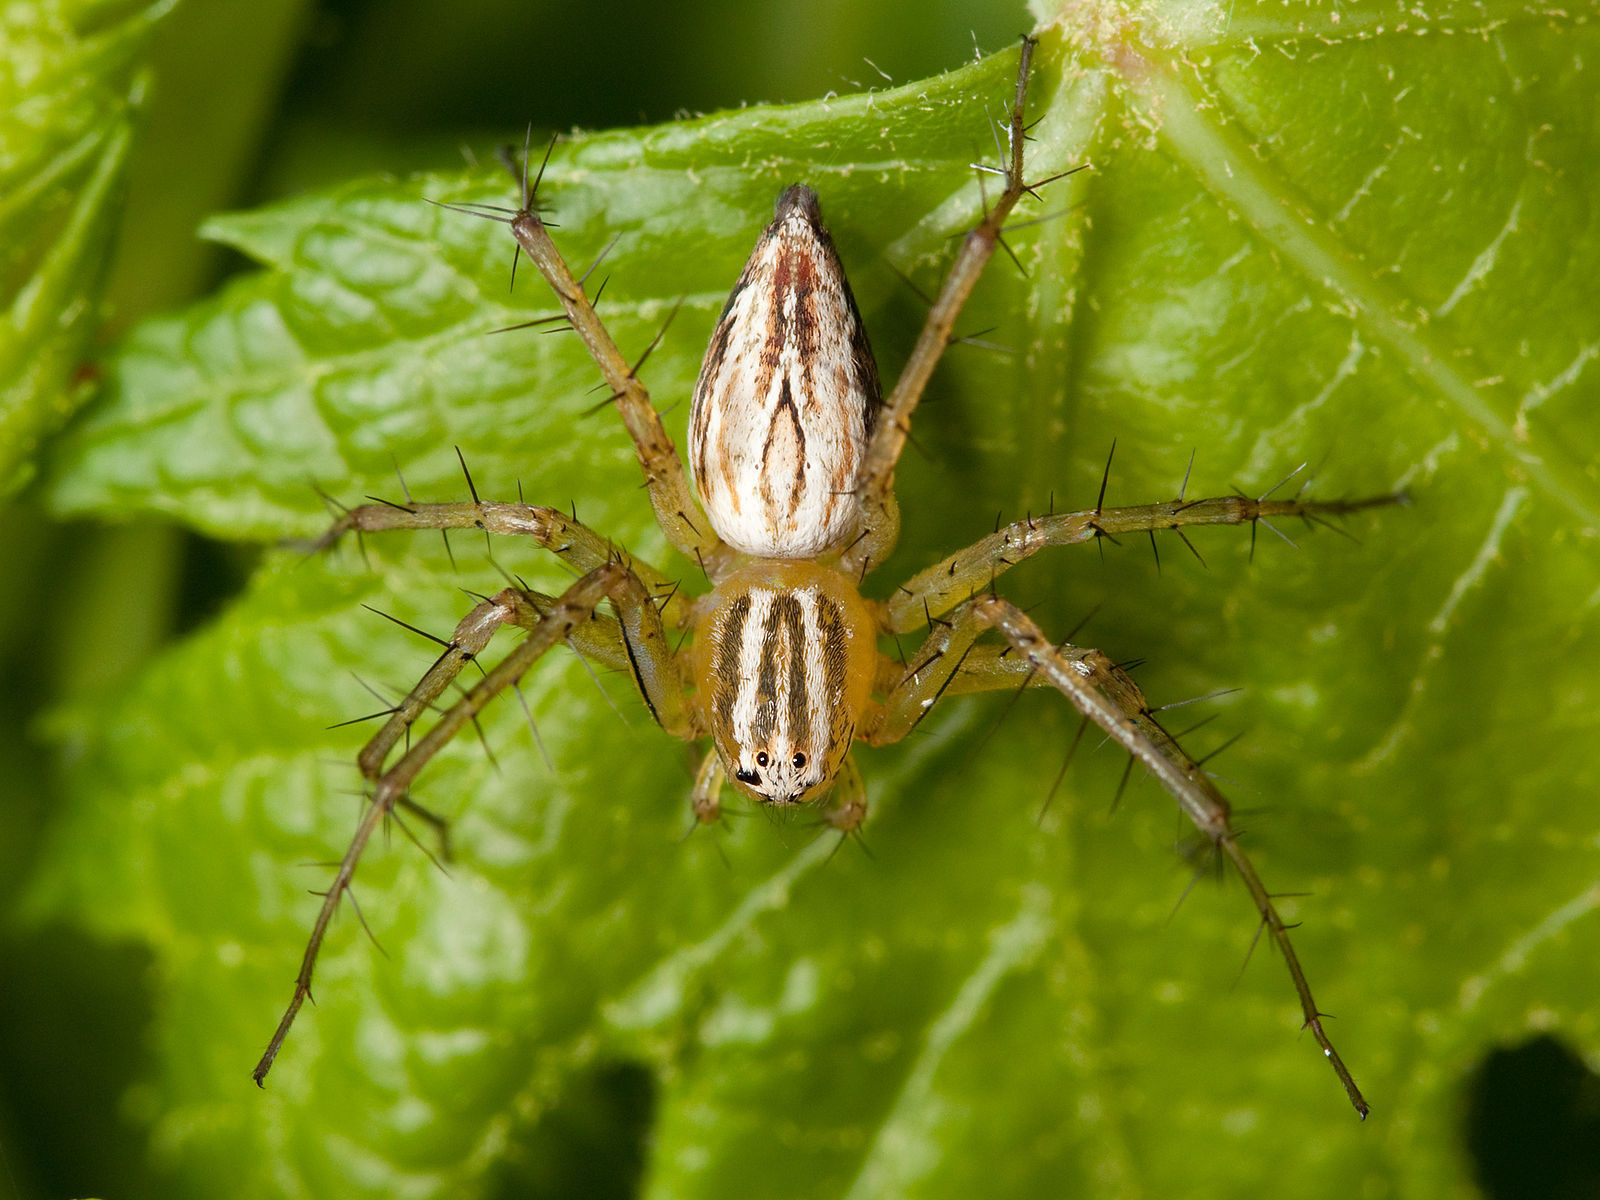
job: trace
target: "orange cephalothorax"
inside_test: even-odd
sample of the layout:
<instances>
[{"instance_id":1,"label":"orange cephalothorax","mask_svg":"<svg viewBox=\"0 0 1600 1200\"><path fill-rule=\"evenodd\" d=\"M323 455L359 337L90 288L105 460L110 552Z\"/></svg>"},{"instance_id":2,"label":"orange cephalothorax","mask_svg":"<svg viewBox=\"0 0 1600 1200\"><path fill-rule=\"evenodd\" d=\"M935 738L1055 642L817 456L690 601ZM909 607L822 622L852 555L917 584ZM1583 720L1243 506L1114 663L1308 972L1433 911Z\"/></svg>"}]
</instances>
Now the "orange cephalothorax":
<instances>
[{"instance_id":1,"label":"orange cephalothorax","mask_svg":"<svg viewBox=\"0 0 1600 1200\"><path fill-rule=\"evenodd\" d=\"M875 664L875 627L868 609L848 580L829 569L806 563L761 562L741 569L718 586L713 604L697 628L695 647L701 706L728 778L749 796L768 803L789 804L815 799L834 779L850 747L868 698Z\"/></svg>"}]
</instances>

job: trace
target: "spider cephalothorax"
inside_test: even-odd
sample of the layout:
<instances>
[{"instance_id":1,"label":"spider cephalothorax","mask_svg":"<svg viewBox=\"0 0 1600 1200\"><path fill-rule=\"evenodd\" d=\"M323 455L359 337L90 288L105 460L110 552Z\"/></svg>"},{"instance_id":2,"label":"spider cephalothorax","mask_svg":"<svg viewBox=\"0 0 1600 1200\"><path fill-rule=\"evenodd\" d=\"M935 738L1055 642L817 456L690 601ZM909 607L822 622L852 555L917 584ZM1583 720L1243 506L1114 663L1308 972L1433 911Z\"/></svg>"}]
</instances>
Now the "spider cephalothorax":
<instances>
[{"instance_id":1,"label":"spider cephalothorax","mask_svg":"<svg viewBox=\"0 0 1600 1200\"><path fill-rule=\"evenodd\" d=\"M845 577L812 562L753 562L722 581L710 596L709 610L696 626L695 675L701 709L727 776L744 793L765 803L790 804L818 798L832 782L844 762L867 707L877 661L876 624L869 609Z\"/></svg>"},{"instance_id":2,"label":"spider cephalothorax","mask_svg":"<svg viewBox=\"0 0 1600 1200\"><path fill-rule=\"evenodd\" d=\"M1201 524L1243 524L1278 515L1317 517L1395 501L1392 495L1347 503L1219 497L1032 517L1012 523L909 578L879 600L863 599L859 584L893 547L900 529L893 475L924 387L1013 207L1036 187L1023 179L1024 103L1032 43L1025 41L1006 131L1005 188L961 246L896 387L882 400L868 338L811 188L786 188L720 316L693 396L689 450L702 506L695 503L684 467L633 367L623 358L552 241L525 181L520 211L502 219L549 284L601 372L638 457L658 523L673 546L711 581L712 591L693 599L661 570L618 552L606 539L553 507L479 500L441 504L370 504L350 510L324 535L325 546L349 531L468 528L531 537L579 575L559 597L510 586L479 604L357 759L372 797L320 909L288 1009L255 1072L263 1080L309 990L318 949L369 838L396 807L413 807L408 788L438 750L550 649L564 643L631 675L655 722L676 738L710 742L691 799L697 820L716 820L725 782L756 801L781 806L817 801L828 825L849 833L866 817L865 791L850 748L899 742L945 695L1035 685L1053 688L1154 775L1247 886L1263 925L1285 958L1308 1026L1362 1115L1367 1105L1330 1041L1276 905L1238 843L1227 802L1201 767L1161 725L1128 674L1100 651L1055 643L993 586L1006 569L1048 547ZM504 624L526 630L525 638L413 741L410 733ZM880 653L879 642L924 629L925 641L903 662ZM692 633L688 646L672 647L669 628Z\"/></svg>"}]
</instances>

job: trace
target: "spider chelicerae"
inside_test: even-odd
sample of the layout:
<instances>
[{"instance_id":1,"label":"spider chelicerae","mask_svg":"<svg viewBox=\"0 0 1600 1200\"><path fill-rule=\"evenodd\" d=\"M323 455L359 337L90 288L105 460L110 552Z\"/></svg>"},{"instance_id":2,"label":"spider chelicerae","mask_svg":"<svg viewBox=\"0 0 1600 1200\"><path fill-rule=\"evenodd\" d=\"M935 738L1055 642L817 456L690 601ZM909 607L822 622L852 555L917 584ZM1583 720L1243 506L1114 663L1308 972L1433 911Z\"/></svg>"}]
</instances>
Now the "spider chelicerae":
<instances>
[{"instance_id":1,"label":"spider chelicerae","mask_svg":"<svg viewBox=\"0 0 1600 1200\"><path fill-rule=\"evenodd\" d=\"M1331 1042L1274 900L1238 843L1228 803L1202 768L1161 725L1128 673L1100 651L1055 642L993 587L1003 571L1048 547L1202 524L1245 524L1280 516L1318 519L1397 501L1396 495L1352 501L1223 497L1123 507L1096 508L1015 521L910 577L882 600L863 597L860 584L894 547L900 527L893 478L918 401L1016 204L1050 179L1029 184L1023 175L1026 95L1033 42L1024 41L1009 119L1003 190L963 241L894 390L882 397L872 350L813 190L801 184L784 190L717 322L692 398L688 451L699 499L634 367L622 357L541 220L522 162L522 204L515 213L468 209L508 224L519 248L541 272L601 372L635 448L658 524L667 538L714 586L692 598L666 573L634 558L559 510L520 502L471 501L434 504L368 504L347 511L318 543L328 547L348 532L464 528L531 537L579 575L558 597L512 585L477 605L460 623L442 653L357 756L371 796L317 916L287 1010L253 1074L262 1083L309 991L319 949L371 836L397 808L420 812L408 792L422 768L494 698L512 687L546 652L561 644L630 674L656 724L683 741L711 740L691 790L696 820L715 822L727 786L766 806L816 805L828 825L848 835L866 819L866 791L849 753L857 740L875 746L901 741L947 695L1032 686L1052 686L1158 779L1217 852L1238 871L1287 966L1309 1027L1361 1116L1368 1106ZM413 740L412 729L506 624L526 631L524 639ZM879 641L927 629L924 641L904 662L880 652ZM693 635L675 650L669 629Z\"/></svg>"}]
</instances>

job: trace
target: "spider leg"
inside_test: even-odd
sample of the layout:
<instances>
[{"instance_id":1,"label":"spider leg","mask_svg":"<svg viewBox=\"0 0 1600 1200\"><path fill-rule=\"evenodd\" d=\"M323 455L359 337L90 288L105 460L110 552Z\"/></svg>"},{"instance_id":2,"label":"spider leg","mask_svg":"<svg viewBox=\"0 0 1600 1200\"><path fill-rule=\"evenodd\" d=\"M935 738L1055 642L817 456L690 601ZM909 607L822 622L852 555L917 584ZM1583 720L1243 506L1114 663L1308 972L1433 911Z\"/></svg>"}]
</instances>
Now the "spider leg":
<instances>
[{"instance_id":1,"label":"spider leg","mask_svg":"<svg viewBox=\"0 0 1600 1200\"><path fill-rule=\"evenodd\" d=\"M361 534L394 530L451 529L481 529L487 533L530 537L580 574L619 558L619 550L610 542L558 509L518 502L474 501L395 504L381 501L348 508L312 547L313 552L331 547L350 532ZM677 594L678 585L653 566L628 556L624 561L654 597L669 624L677 624L687 610L687 601Z\"/></svg>"},{"instance_id":2,"label":"spider leg","mask_svg":"<svg viewBox=\"0 0 1600 1200\"><path fill-rule=\"evenodd\" d=\"M582 654L613 668L628 668L654 719L675 736L688 737L689 726L673 656L668 648L660 615L636 574L623 567L630 584L617 586L611 598L623 616L621 620L594 613L566 638ZM392 750L467 665L476 661L496 630L509 623L536 632L564 601L513 586L478 604L459 624L439 657L414 687L393 709L384 725L361 750L356 762L368 783L377 781Z\"/></svg>"},{"instance_id":3,"label":"spider leg","mask_svg":"<svg viewBox=\"0 0 1600 1200\"><path fill-rule=\"evenodd\" d=\"M372 796L321 904L296 980L292 999L252 1076L261 1085L310 990L315 963L332 918L349 889L367 842L395 808L405 802L412 784L424 766L496 696L511 687L554 645L582 641L599 605L609 599L619 614L615 629L626 661L654 718L669 732L686 740L696 732L685 699L678 661L670 650L656 605L643 582L630 568L615 560L594 567L553 600L510 588L476 606L460 624L444 652L359 755L362 774L372 782ZM392 765L383 766L400 737L468 663L473 661L496 630L509 623L528 629L528 636L459 699Z\"/></svg>"},{"instance_id":4,"label":"spider leg","mask_svg":"<svg viewBox=\"0 0 1600 1200\"><path fill-rule=\"evenodd\" d=\"M585 292L554 243L535 206L532 192L525 189L522 207L508 222L517 242L553 290L572 328L576 330L601 374L634 445L656 517L668 540L687 557L698 559L714 567L732 554L712 529L693 496L686 471L674 445L637 374L643 360L630 364L621 354Z\"/></svg>"},{"instance_id":5,"label":"spider leg","mask_svg":"<svg viewBox=\"0 0 1600 1200\"><path fill-rule=\"evenodd\" d=\"M1354 500L1256 499L1240 495L1194 500L1174 500L1132 507L1099 507L1079 512L1027 518L1010 523L911 577L887 602L886 633L903 633L917 628L990 587L998 575L1047 547L1080 543L1131 532L1175 530L1197 525L1243 525L1278 517L1299 517L1315 522L1365 509L1405 503L1405 495L1397 493Z\"/></svg>"},{"instance_id":6,"label":"spider leg","mask_svg":"<svg viewBox=\"0 0 1600 1200\"><path fill-rule=\"evenodd\" d=\"M911 419L934 369L951 339L956 319L1000 241L1007 217L1030 186L1023 175L1024 119L1027 84L1035 40L1023 39L1016 88L1008 122L1009 156L1004 166L1005 187L980 223L966 235L895 387L876 416L874 432L857 479L856 492L860 527L867 533L843 553L840 568L846 574L861 574L867 566L883 562L898 539L899 516L894 494L894 471L909 435Z\"/></svg>"},{"instance_id":7,"label":"spider leg","mask_svg":"<svg viewBox=\"0 0 1600 1200\"><path fill-rule=\"evenodd\" d=\"M684 466L637 373L656 345L654 341L632 365L622 356L582 286L589 273L578 279L555 245L538 210L537 190L555 144L552 140L535 178L529 183L527 147L519 164L509 149L502 155L521 186L520 206L516 212L490 205L441 203L440 207L509 225L520 254L526 254L552 289L570 326L578 334L601 373L634 446L659 525L676 549L715 568L732 556L705 519L694 498Z\"/></svg>"},{"instance_id":8,"label":"spider leg","mask_svg":"<svg viewBox=\"0 0 1600 1200\"><path fill-rule=\"evenodd\" d=\"M1016 605L987 593L969 600L944 619L935 622L926 641L886 696L882 718L866 735L872 745L901 740L942 696L952 690L1014 687L1037 680L1060 691L1083 714L1157 778L1201 832L1234 865L1250 893L1265 928L1281 952L1299 998L1305 1022L1342 1083L1353 1106L1364 1119L1369 1107L1327 1034L1307 980L1275 903L1237 839L1228 802L1202 768L1157 721L1141 692L1128 674L1100 651L1055 644ZM1012 649L1008 656L974 653L973 642L990 629L1002 634Z\"/></svg>"}]
</instances>

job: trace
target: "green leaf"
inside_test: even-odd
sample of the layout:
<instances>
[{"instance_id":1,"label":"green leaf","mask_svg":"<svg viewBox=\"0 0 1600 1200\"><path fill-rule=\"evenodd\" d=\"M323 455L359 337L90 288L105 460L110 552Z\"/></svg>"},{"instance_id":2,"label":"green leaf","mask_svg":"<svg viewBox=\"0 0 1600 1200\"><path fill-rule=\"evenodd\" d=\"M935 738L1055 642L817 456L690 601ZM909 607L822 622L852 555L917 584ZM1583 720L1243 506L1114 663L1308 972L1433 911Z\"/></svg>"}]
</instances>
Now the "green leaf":
<instances>
[{"instance_id":1,"label":"green leaf","mask_svg":"<svg viewBox=\"0 0 1600 1200\"><path fill-rule=\"evenodd\" d=\"M0 497L13 493L32 477L32 459L41 440L58 429L91 393L84 381L74 378L97 323L101 285L118 213L118 190L128 162L133 117L148 83L139 71L150 33L172 4L107 4L98 0L55 0L40 4L13 4L0 11L0 306Z\"/></svg>"},{"instance_id":2,"label":"green leaf","mask_svg":"<svg viewBox=\"0 0 1600 1200\"><path fill-rule=\"evenodd\" d=\"M1471 1194L1460 1113L1487 1050L1552 1030L1595 1062L1596 855L1596 517L1592 280L1600 267L1591 207L1600 142L1582 71L1598 50L1594 25L1532 7L1445 6L1396 19L1380 6L1164 7L1084 13L1046 31L1033 88L1035 172L1096 167L1045 190L1040 222L1009 237L1025 275L997 262L963 324L1012 354L955 346L936 378L899 479L907 533L869 595L1021 512L1092 505L1115 437L1108 503L1173 495L1195 450L1189 494L1267 489L1308 458L1324 495L1411 489L1416 503L1294 539L1212 530L1193 539L1207 566L1164 539L1160 570L1139 544L1037 558L1002 581L1046 628L1130 658L1157 704L1239 686L1194 748L1250 733L1220 761L1268 885L1282 890L1312 982L1375 1112L1362 1126L1306 1037L1282 968L1263 952L1240 974L1255 928L1241 889L1190 882L1170 802L1145 784L1108 817L1123 763L1082 753L1047 814L1039 811L1078 722L1056 696L944 703L907 744L866 754L872 858L796 822L738 819L683 840L691 756L654 730L620 678L592 681L570 656L540 664L524 688L549 766L512 701L486 715L483 746L463 738L423 775L417 797L453 821L448 875L398 837L368 852L356 889L377 955L347 908L319 965L316 991L262 1094L247 1075L284 1002L320 887L356 819L358 729L322 726L380 707L417 678L435 650L360 605L443 635L504 569L557 589L564 576L527 547L456 538L454 568L434 536L370 538L363 556L272 554L240 600L136 682L55 719L74 796L37 878L32 912L80 934L141 944L151 955L148 1061L128 1096L177 1192L201 1193L223 1172L237 1195L473 1195L557 1191L594 1136L604 1157L643 1155L643 1189L657 1195L1240 1195ZM490 333L555 309L530 271L508 292L505 229L421 202L508 201L509 185L488 171L351 184L210 227L266 267L190 311L140 327L109 368L107 401L64 440L46 482L63 514L165 513L217 536L270 541L323 527L313 479L349 503L368 493L459 498L458 445L482 494L576 505L584 522L665 565L624 434L587 393L595 376L570 334ZM1016 59L1009 53L910 88L582 138L558 148L541 191L570 261L610 277L601 309L625 353L640 354L680 299L683 307L644 374L676 437L709 328L782 183L816 185L889 378L914 339L920 308L891 265L928 291L974 212Z\"/></svg>"}]
</instances>

